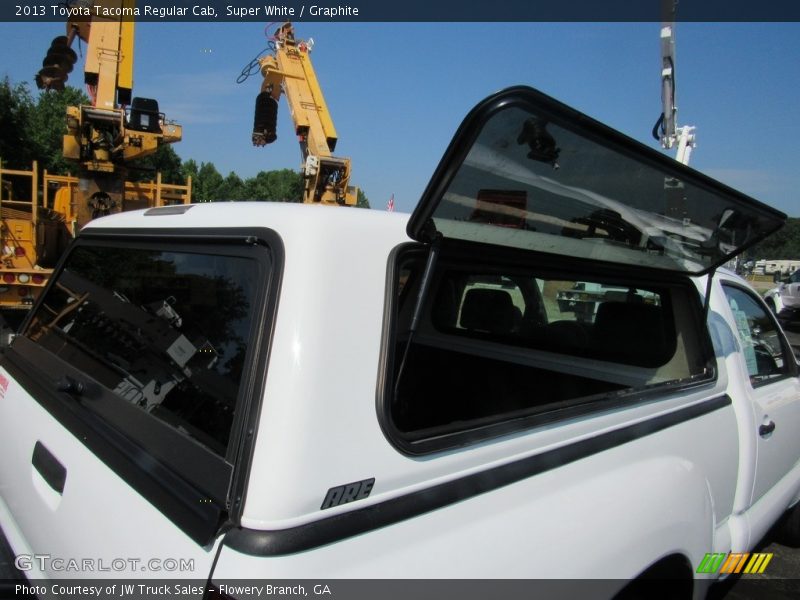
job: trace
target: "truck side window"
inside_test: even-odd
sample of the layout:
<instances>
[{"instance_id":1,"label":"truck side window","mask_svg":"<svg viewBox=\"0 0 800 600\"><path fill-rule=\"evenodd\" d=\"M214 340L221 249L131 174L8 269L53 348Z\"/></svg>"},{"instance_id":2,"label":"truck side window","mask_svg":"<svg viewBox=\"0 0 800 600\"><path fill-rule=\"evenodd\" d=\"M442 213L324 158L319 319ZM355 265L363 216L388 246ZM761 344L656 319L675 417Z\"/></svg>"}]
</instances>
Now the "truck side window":
<instances>
[{"instance_id":1,"label":"truck side window","mask_svg":"<svg viewBox=\"0 0 800 600\"><path fill-rule=\"evenodd\" d=\"M722 285L736 324L737 333L741 344L751 383L755 385L782 377L789 373L787 356L778 327L769 312L747 290L731 285Z\"/></svg>"}]
</instances>

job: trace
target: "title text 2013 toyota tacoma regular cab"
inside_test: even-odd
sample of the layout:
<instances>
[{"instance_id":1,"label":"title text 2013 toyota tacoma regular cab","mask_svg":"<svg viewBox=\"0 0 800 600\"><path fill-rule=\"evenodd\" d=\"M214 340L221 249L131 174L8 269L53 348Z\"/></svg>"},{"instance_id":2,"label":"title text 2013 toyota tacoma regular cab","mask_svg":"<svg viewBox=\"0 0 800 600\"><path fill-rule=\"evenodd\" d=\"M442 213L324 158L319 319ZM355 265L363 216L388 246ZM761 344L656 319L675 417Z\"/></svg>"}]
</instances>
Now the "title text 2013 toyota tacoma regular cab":
<instances>
[{"instance_id":1,"label":"title text 2013 toyota tacoma regular cab","mask_svg":"<svg viewBox=\"0 0 800 600\"><path fill-rule=\"evenodd\" d=\"M700 595L717 573L697 573L706 554L746 553L788 510L787 533L800 538L800 383L797 363L770 310L741 280L716 268L781 226L784 215L656 152L527 87L493 94L467 115L412 217L400 214L267 203L225 203L166 207L102 218L84 228L0 364L0 525L15 555L63 558L182 557L210 587L233 578L610 578L612 593L644 574L675 577L678 592ZM558 292L600 286L610 291L588 316L560 310ZM31 578L88 576L33 560L26 575ZM132 566L110 573L117 577L143 574Z\"/></svg>"}]
</instances>

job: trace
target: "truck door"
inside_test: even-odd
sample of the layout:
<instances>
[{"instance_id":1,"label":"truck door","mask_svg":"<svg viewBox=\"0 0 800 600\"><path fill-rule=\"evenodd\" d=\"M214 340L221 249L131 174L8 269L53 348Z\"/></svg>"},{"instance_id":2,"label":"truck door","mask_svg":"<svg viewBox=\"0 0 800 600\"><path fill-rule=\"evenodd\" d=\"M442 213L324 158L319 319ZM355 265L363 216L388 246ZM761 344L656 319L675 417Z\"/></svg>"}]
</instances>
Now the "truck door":
<instances>
[{"instance_id":1,"label":"truck door","mask_svg":"<svg viewBox=\"0 0 800 600\"><path fill-rule=\"evenodd\" d=\"M757 458L755 479L751 502L754 503L770 490L795 466L796 458L800 453L800 382L794 357L774 317L762 301L749 290L729 282L724 282L723 287L736 327L737 336L742 347L742 367L749 381L748 387L753 399L754 430L757 436Z\"/></svg>"}]
</instances>

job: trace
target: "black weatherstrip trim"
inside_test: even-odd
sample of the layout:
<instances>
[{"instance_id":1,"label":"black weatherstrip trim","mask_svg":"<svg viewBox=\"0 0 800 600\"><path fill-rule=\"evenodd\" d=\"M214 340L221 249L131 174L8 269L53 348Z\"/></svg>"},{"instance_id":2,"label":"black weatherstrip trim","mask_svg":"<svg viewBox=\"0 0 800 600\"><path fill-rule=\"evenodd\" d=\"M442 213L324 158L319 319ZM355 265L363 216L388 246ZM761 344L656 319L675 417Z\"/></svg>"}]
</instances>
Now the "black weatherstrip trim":
<instances>
[{"instance_id":1,"label":"black weatherstrip trim","mask_svg":"<svg viewBox=\"0 0 800 600\"><path fill-rule=\"evenodd\" d=\"M449 505L499 488L627 443L713 412L731 404L730 396L723 395L698 404L549 451L379 503L288 529L274 530L232 529L225 536L223 543L232 549L252 556L280 556L308 550L406 520Z\"/></svg>"}]
</instances>

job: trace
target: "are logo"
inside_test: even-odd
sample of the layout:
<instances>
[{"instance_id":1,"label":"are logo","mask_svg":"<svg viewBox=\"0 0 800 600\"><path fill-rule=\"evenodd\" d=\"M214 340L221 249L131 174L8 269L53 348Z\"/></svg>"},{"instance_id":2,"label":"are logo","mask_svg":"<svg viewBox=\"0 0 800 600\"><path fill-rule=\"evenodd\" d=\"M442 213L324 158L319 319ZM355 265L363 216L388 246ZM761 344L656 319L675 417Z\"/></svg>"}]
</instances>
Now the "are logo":
<instances>
[{"instance_id":1,"label":"are logo","mask_svg":"<svg viewBox=\"0 0 800 600\"><path fill-rule=\"evenodd\" d=\"M322 510L357 500L360 500L368 497L375 482L375 478L372 478L335 487L329 489L321 506Z\"/></svg>"}]
</instances>

